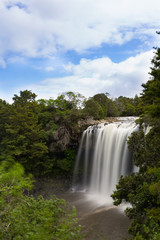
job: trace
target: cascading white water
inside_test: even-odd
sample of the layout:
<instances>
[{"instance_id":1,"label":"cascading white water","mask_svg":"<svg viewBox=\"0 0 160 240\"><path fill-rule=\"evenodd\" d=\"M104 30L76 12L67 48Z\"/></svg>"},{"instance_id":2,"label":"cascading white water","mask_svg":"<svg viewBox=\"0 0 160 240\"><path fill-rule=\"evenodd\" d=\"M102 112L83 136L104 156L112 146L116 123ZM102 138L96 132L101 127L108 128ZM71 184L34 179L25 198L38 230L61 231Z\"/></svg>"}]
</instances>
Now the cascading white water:
<instances>
[{"instance_id":1,"label":"cascading white water","mask_svg":"<svg viewBox=\"0 0 160 240\"><path fill-rule=\"evenodd\" d=\"M99 195L106 197L110 195L114 191L115 187L118 182L121 175L125 176L129 174L134 171L134 167L131 160L132 157L128 149L127 142L128 137L133 131L137 131L138 127L135 122L135 118L127 118L120 121L108 124L104 123L88 127L84 132L82 138L79 149L76 161L73 183L76 190L82 190Z\"/></svg>"}]
</instances>

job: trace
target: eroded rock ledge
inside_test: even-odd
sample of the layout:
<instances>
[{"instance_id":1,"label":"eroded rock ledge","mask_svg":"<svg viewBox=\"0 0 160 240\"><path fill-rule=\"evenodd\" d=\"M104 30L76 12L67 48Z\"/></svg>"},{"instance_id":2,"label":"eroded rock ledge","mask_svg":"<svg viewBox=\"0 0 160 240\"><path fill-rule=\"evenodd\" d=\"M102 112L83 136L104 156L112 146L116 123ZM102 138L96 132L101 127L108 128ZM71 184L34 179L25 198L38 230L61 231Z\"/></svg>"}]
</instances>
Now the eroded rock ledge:
<instances>
[{"instance_id":1,"label":"eroded rock ledge","mask_svg":"<svg viewBox=\"0 0 160 240\"><path fill-rule=\"evenodd\" d=\"M78 125L81 129L81 127L85 126L89 127L87 126L103 123L111 123L119 120L117 119L119 118L113 117L107 117L109 118L98 120L94 120L93 118L89 118L85 120L82 120L78 122Z\"/></svg>"}]
</instances>

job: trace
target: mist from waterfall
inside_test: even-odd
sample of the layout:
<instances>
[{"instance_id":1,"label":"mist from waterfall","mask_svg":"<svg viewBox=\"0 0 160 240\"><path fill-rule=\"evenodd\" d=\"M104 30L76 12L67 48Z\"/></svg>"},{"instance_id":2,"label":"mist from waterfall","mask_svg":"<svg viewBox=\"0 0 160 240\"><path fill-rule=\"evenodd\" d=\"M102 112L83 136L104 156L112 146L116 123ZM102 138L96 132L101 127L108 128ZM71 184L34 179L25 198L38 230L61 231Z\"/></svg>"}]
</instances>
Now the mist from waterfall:
<instances>
[{"instance_id":1,"label":"mist from waterfall","mask_svg":"<svg viewBox=\"0 0 160 240\"><path fill-rule=\"evenodd\" d=\"M110 195L115 189L115 187L119 180L121 175L125 176L136 170L132 162L132 156L128 149L127 142L128 136L130 136L133 131L137 131L138 127L135 122L135 118L122 118L120 121L112 123L103 123L88 127L83 133L78 152L75 167L73 181L73 186L76 191L85 191L90 194L94 194L96 196L105 198L110 196Z\"/></svg>"}]
</instances>

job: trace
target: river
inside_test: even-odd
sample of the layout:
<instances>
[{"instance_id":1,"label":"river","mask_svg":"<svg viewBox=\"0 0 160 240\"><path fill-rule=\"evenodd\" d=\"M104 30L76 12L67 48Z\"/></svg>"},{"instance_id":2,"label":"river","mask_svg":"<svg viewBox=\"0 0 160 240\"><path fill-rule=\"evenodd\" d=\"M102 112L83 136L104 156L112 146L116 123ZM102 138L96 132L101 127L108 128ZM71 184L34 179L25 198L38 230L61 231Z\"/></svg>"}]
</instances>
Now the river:
<instances>
[{"instance_id":1,"label":"river","mask_svg":"<svg viewBox=\"0 0 160 240\"><path fill-rule=\"evenodd\" d=\"M90 199L90 196L85 193L81 192L77 192L73 193L69 192L64 194L60 194L58 197L64 198L66 200L72 205L76 207L77 211L77 215L79 220L79 222L83 227L83 231L84 231L86 235L83 240L124 240L128 238L129 236L127 230L130 224L130 220L125 216L124 211L124 206L118 207L115 206L110 203L97 203L97 199L96 201Z\"/></svg>"}]
</instances>

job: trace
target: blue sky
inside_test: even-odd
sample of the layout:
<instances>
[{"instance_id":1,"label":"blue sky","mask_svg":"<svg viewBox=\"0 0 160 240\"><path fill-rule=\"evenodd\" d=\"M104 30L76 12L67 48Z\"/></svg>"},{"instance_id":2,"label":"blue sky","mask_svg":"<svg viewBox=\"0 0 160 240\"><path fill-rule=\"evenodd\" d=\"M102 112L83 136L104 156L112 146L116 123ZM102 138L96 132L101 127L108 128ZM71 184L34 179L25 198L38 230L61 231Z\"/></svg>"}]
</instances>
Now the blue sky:
<instances>
[{"instance_id":1,"label":"blue sky","mask_svg":"<svg viewBox=\"0 0 160 240\"><path fill-rule=\"evenodd\" d=\"M159 46L160 36L155 33L160 30L160 5L159 0L133 0L69 0L0 0L0 98L5 100L11 102L14 94L19 94L20 90L30 89L38 95L37 99L42 98L48 99L56 97L63 92L70 91L78 92L87 97L92 96L97 93L108 92L112 98L122 96L133 97L141 92L141 84L147 81L149 78L148 72L151 65L150 63L153 56L153 46Z\"/></svg>"}]
</instances>

